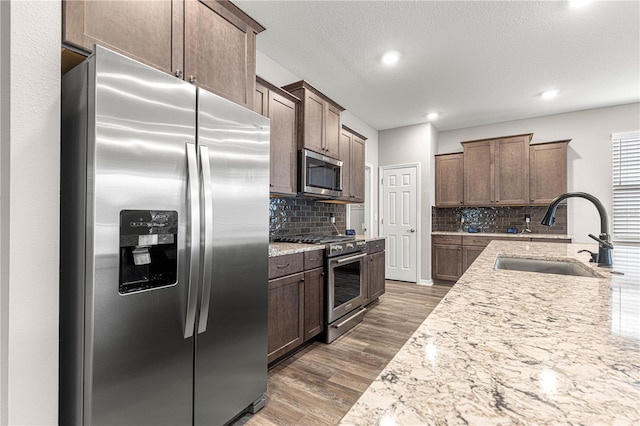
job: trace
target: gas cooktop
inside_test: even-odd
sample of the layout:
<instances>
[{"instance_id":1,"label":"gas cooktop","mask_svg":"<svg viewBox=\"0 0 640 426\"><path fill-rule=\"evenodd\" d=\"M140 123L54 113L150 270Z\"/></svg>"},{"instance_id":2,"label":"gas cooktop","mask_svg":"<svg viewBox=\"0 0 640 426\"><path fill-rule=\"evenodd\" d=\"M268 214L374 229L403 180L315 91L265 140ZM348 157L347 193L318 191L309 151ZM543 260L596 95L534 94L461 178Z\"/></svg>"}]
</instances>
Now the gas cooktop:
<instances>
[{"instance_id":1,"label":"gas cooktop","mask_svg":"<svg viewBox=\"0 0 640 426\"><path fill-rule=\"evenodd\" d=\"M354 236L330 235L325 236L319 235L289 235L285 236L281 236L273 237L273 242L290 242L295 243L318 244L326 244L330 243L339 242L351 241L355 240Z\"/></svg>"}]
</instances>

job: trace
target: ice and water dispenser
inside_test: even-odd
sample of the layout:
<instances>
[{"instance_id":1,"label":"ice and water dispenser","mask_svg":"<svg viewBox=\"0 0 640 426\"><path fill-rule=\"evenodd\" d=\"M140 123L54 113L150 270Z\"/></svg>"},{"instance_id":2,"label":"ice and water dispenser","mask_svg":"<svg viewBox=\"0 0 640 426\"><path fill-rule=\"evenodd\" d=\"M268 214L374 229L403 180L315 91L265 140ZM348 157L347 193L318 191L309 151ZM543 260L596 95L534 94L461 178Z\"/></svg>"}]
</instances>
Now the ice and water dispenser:
<instances>
[{"instance_id":1,"label":"ice and water dispenser","mask_svg":"<svg viewBox=\"0 0 640 426\"><path fill-rule=\"evenodd\" d=\"M173 211L141 210L123 210L120 214L120 267L119 290L120 294L127 294L175 284L177 280L177 243L178 221L177 212Z\"/></svg>"}]
</instances>

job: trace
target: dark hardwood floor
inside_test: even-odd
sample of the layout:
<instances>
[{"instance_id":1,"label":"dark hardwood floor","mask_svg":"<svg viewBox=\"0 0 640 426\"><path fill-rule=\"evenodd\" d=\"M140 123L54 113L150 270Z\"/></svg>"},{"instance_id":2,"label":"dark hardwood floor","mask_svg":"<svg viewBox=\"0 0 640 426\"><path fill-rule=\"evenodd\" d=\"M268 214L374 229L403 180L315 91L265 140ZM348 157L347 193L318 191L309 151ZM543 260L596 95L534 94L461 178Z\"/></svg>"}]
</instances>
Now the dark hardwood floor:
<instances>
[{"instance_id":1,"label":"dark hardwood floor","mask_svg":"<svg viewBox=\"0 0 640 426\"><path fill-rule=\"evenodd\" d=\"M385 293L376 304L370 305L362 323L330 344L314 342L270 369L268 375L267 406L253 416L248 414L236 422L234 426L246 424L250 426L273 425L336 425L408 339L451 288L445 285L419 286L413 284L387 280Z\"/></svg>"}]
</instances>

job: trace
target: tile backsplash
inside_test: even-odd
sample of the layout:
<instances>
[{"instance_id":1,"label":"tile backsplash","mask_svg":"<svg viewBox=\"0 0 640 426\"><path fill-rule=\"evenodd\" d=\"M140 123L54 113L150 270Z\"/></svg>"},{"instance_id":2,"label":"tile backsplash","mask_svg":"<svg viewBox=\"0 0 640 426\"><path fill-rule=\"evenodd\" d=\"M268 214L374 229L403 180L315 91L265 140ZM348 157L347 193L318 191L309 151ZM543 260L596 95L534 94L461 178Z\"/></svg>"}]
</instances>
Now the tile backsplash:
<instances>
[{"instance_id":1,"label":"tile backsplash","mask_svg":"<svg viewBox=\"0 0 640 426\"><path fill-rule=\"evenodd\" d=\"M336 230L330 222L330 217L332 213L335 218L335 225L340 232L344 234L346 227L346 205L322 202L316 201L311 199L295 198L270 198L270 222L269 229L271 237L275 236L294 235L337 235Z\"/></svg>"},{"instance_id":2,"label":"tile backsplash","mask_svg":"<svg viewBox=\"0 0 640 426\"><path fill-rule=\"evenodd\" d=\"M504 233L509 228L517 228L519 233L526 228L525 217L527 213L531 215L529 227L533 233L550 234L567 234L567 212L566 205L559 205L556 211L556 219L553 227L547 227L540 224L547 210L547 206L501 207L476 207L432 208L432 231L459 231L461 227L465 233L469 227L475 227L480 232L487 232ZM464 218L464 224L461 225L461 218Z\"/></svg>"}]
</instances>

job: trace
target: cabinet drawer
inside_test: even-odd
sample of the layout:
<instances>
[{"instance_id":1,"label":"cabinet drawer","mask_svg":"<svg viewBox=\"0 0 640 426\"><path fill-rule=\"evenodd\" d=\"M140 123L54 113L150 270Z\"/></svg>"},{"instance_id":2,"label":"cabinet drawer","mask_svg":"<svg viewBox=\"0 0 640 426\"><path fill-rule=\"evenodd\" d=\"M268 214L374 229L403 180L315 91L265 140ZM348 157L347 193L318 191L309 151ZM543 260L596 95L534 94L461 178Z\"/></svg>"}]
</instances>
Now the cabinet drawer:
<instances>
[{"instance_id":1,"label":"cabinet drawer","mask_svg":"<svg viewBox=\"0 0 640 426\"><path fill-rule=\"evenodd\" d=\"M463 239L463 245L466 246L475 246L486 247L492 240L497 238L495 238L486 236L464 236Z\"/></svg>"},{"instance_id":2,"label":"cabinet drawer","mask_svg":"<svg viewBox=\"0 0 640 426\"><path fill-rule=\"evenodd\" d=\"M382 251L385 249L385 242L384 238L379 240L369 241L367 244L367 252L369 253L373 253L377 252Z\"/></svg>"},{"instance_id":3,"label":"cabinet drawer","mask_svg":"<svg viewBox=\"0 0 640 426\"><path fill-rule=\"evenodd\" d=\"M433 235L432 238L432 244L451 245L461 245L462 243L462 236L460 235Z\"/></svg>"},{"instance_id":4,"label":"cabinet drawer","mask_svg":"<svg viewBox=\"0 0 640 426\"><path fill-rule=\"evenodd\" d=\"M544 242L565 243L571 243L572 240L569 238L546 238L542 237L542 238L531 237L531 242Z\"/></svg>"},{"instance_id":5,"label":"cabinet drawer","mask_svg":"<svg viewBox=\"0 0 640 426\"><path fill-rule=\"evenodd\" d=\"M303 271L303 253L295 253L297 254L283 255L269 258L269 279L272 279Z\"/></svg>"},{"instance_id":6,"label":"cabinet drawer","mask_svg":"<svg viewBox=\"0 0 640 426\"><path fill-rule=\"evenodd\" d=\"M317 268L324 266L324 250L313 250L304 252L304 270L307 270Z\"/></svg>"}]
</instances>

